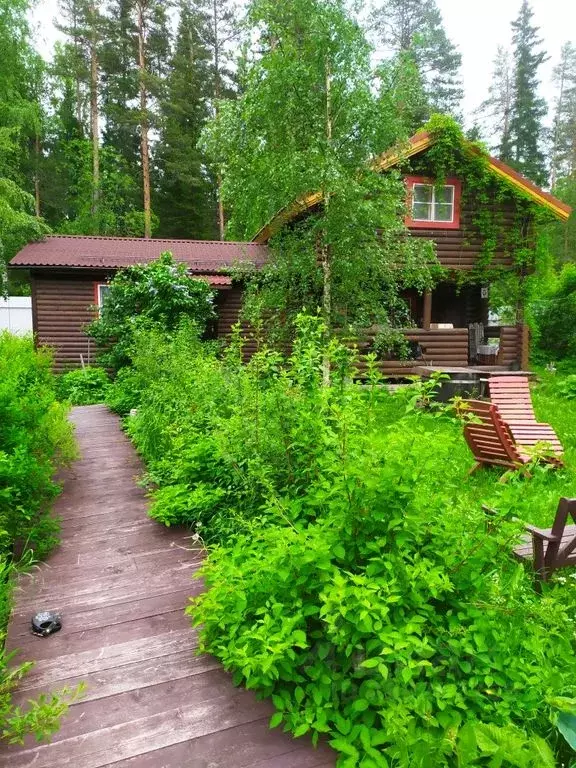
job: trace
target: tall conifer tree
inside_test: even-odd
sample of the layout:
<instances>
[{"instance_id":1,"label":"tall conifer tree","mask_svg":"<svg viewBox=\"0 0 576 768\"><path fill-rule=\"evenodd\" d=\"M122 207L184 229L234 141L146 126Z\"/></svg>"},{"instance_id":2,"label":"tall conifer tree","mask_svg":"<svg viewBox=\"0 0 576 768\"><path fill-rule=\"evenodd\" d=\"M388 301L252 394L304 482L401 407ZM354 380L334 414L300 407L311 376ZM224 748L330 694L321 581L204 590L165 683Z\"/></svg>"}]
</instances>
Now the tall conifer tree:
<instances>
[{"instance_id":1,"label":"tall conifer tree","mask_svg":"<svg viewBox=\"0 0 576 768\"><path fill-rule=\"evenodd\" d=\"M547 111L546 101L538 95L539 79L538 70L547 57L545 52L540 49L542 42L538 35L539 29L532 24L533 12L527 0L523 0L518 17L512 24L513 34L514 81L512 109L510 121L510 136L509 145L503 148L502 159L508 162L536 183L542 185L546 183L547 175L544 153L542 147L544 136L543 119Z\"/></svg>"},{"instance_id":2,"label":"tall conifer tree","mask_svg":"<svg viewBox=\"0 0 576 768\"><path fill-rule=\"evenodd\" d=\"M371 17L371 25L379 44L389 50L411 56L418 67L425 88L430 110L457 115L463 94L462 85L459 71L461 64L461 56L457 49L449 39L444 29L442 17L435 0L381 0Z\"/></svg>"},{"instance_id":3,"label":"tall conifer tree","mask_svg":"<svg viewBox=\"0 0 576 768\"><path fill-rule=\"evenodd\" d=\"M201 132L210 115L214 86L213 80L212 57L207 42L211 34L210 17L190 0L181 0L179 24L177 30L175 47L166 84L166 94L161 103L161 130L156 162L159 173L156 210L160 218L160 234L167 237L200 238L212 239L218 235L215 182L208 171L205 156L198 146Z\"/></svg>"},{"instance_id":4,"label":"tall conifer tree","mask_svg":"<svg viewBox=\"0 0 576 768\"><path fill-rule=\"evenodd\" d=\"M482 119L486 133L493 148L501 158L511 157L511 124L514 95L514 66L511 51L499 45L494 62L493 74L488 97L480 106L477 111L478 116Z\"/></svg>"},{"instance_id":5,"label":"tall conifer tree","mask_svg":"<svg viewBox=\"0 0 576 768\"><path fill-rule=\"evenodd\" d=\"M562 47L560 63L554 68L553 76L556 89L556 95L554 107L554 118L552 130L551 175L551 184L553 188L560 178L576 175L576 47L571 43L567 43Z\"/></svg>"}]
</instances>

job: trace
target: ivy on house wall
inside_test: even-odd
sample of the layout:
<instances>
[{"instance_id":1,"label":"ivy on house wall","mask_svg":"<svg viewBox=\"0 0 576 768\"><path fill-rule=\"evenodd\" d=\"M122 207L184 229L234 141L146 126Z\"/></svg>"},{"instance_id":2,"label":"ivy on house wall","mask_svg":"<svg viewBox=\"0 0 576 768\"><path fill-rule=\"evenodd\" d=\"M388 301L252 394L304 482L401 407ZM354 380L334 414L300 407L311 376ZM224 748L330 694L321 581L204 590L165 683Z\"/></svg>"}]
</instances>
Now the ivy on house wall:
<instances>
[{"instance_id":1,"label":"ivy on house wall","mask_svg":"<svg viewBox=\"0 0 576 768\"><path fill-rule=\"evenodd\" d=\"M483 145L466 139L459 125L449 117L435 114L424 128L434 137L434 144L425 152L405 162L402 170L429 176L441 187L447 177L454 176L462 180L461 210L471 212L471 217L463 217L464 245L480 241L479 252L475 267L471 270L454 271L450 277L459 285L488 283L492 285L492 303L500 306L520 307L526 302L532 286L549 267L549 257L543 224L549 224L553 216L507 180L495 175L488 164L489 155ZM502 266L502 256L507 257L513 266Z\"/></svg>"}]
</instances>

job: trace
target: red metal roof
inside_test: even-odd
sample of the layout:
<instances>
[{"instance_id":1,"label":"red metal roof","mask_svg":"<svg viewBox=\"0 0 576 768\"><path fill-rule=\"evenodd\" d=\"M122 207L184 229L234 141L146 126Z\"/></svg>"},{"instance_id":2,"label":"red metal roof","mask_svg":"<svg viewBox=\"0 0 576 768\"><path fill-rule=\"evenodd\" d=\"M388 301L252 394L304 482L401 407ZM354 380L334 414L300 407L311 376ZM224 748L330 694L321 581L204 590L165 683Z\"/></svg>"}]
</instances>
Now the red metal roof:
<instances>
[{"instance_id":1,"label":"red metal roof","mask_svg":"<svg viewBox=\"0 0 576 768\"><path fill-rule=\"evenodd\" d=\"M212 273L241 262L250 262L260 267L267 260L267 247L255 243L185 240L152 239L88 236L69 236L51 235L40 241L28 244L11 260L10 265L15 267L113 269L154 261L163 251L170 251L177 262L187 263L191 272Z\"/></svg>"}]
</instances>

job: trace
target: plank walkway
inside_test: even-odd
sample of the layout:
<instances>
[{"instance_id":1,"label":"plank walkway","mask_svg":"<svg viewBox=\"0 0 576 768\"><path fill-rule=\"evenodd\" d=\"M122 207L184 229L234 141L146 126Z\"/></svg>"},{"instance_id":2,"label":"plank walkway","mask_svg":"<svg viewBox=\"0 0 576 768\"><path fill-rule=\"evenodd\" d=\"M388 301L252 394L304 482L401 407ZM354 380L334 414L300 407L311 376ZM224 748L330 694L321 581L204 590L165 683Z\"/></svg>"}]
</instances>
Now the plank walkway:
<instances>
[{"instance_id":1,"label":"plank walkway","mask_svg":"<svg viewBox=\"0 0 576 768\"><path fill-rule=\"evenodd\" d=\"M101 405L73 409L81 457L66 477L64 490L54 510L62 519L62 542L46 563L20 583L8 638L8 647L22 649L21 658L37 662L18 694L21 701L39 693L85 682L88 688L82 700L73 705L51 743L37 745L32 739L22 747L0 747L0 765L12 768L105 768L328 768L335 765L334 753L327 748L315 749L308 742L268 728L271 707L244 690L234 688L229 677L212 657L195 655L197 638L183 612L188 596L200 590L199 582L190 580L202 557L184 534L161 527L147 517L145 493L134 482L142 467L129 441L120 430L117 418ZM43 609L61 610L64 629L49 638L39 639L29 633L30 615Z\"/></svg>"}]
</instances>

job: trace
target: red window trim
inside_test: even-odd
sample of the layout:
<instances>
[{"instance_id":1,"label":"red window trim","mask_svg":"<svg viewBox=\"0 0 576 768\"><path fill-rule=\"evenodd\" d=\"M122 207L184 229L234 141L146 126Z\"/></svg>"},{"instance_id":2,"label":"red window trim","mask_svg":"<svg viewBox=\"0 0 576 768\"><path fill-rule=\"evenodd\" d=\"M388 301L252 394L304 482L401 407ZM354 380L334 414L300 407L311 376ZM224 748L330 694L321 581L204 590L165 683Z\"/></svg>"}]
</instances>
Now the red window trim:
<instances>
[{"instance_id":1,"label":"red window trim","mask_svg":"<svg viewBox=\"0 0 576 768\"><path fill-rule=\"evenodd\" d=\"M454 186L454 218L452 222L429 221L420 221L412 219L411 214L407 214L405 218L406 227L418 229L460 229L460 206L462 186L461 181L455 177L448 177L445 181L445 186ZM408 200L407 198L409 212L412 208L412 190L415 184L423 184L434 185L435 181L433 178L420 176L407 176L405 179L407 190Z\"/></svg>"}]
</instances>

